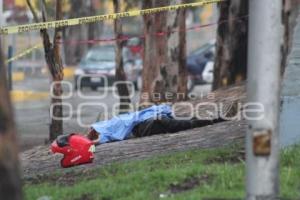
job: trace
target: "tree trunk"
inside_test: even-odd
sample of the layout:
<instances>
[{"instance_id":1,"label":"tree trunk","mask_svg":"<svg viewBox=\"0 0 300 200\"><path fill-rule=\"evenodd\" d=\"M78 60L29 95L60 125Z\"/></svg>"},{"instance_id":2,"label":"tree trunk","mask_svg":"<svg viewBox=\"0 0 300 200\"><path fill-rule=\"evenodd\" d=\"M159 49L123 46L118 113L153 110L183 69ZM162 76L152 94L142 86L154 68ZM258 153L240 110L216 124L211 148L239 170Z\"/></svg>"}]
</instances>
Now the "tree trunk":
<instances>
[{"instance_id":1,"label":"tree trunk","mask_svg":"<svg viewBox=\"0 0 300 200\"><path fill-rule=\"evenodd\" d=\"M62 100L61 98L63 91L61 83L64 77L62 60L60 54L60 47L58 41L60 41L62 37L62 30L60 27L56 27L54 33L53 45L51 42L47 29L42 29L40 30L44 48L45 58L52 80L52 89L51 87L52 95L50 111L50 116L51 120L49 128L49 140L52 141L56 139L56 138L63 133L63 120L62 122L63 112ZM63 18L62 9L62 1L56 0L56 20L60 20ZM32 13L36 23L39 23L39 19L36 12L33 7L30 0L26 0L27 3ZM42 1L42 14L43 22L47 22L47 17L45 1Z\"/></svg>"},{"instance_id":2,"label":"tree trunk","mask_svg":"<svg viewBox=\"0 0 300 200\"><path fill-rule=\"evenodd\" d=\"M63 66L62 61L60 55L60 45L55 41L60 41L62 37L62 32L61 28L56 28L52 45L49 35L46 29L41 30L41 34L43 42L44 49L45 55L45 59L52 79L52 83L53 88L51 89L53 96L51 99L50 117L51 121L49 127L49 140L52 141L56 139L56 138L63 133L63 123L62 119L63 113L62 99L61 98L63 91L61 84L64 76L63 71ZM56 0L56 20L62 19L62 5L60 0ZM45 14L46 16L45 9L43 11L44 18L43 16L43 21L46 21Z\"/></svg>"},{"instance_id":3,"label":"tree trunk","mask_svg":"<svg viewBox=\"0 0 300 200\"><path fill-rule=\"evenodd\" d=\"M247 77L247 54L248 32L248 0L228 0L220 4L220 13L219 24L217 32L216 56L215 60L213 90L218 89L218 88L230 85L244 81Z\"/></svg>"},{"instance_id":4,"label":"tree trunk","mask_svg":"<svg viewBox=\"0 0 300 200\"><path fill-rule=\"evenodd\" d=\"M179 31L180 28L185 28L185 13L182 9L177 11L167 12L144 16L145 32L144 64L143 73L143 85L140 103L142 104L146 104L150 102L156 103L167 102L172 102L186 98L187 89L186 82L187 82L185 64L185 34L183 31ZM177 4L183 2L180 0L168 0L164 1L152 0L150 1L144 1L143 8L148 8L166 6L172 4Z\"/></svg>"},{"instance_id":5,"label":"tree trunk","mask_svg":"<svg viewBox=\"0 0 300 200\"><path fill-rule=\"evenodd\" d=\"M87 40L91 40L99 38L101 36L103 24L103 21L82 25L74 26L66 28L64 34L64 41L72 41L65 48L64 53L65 51L65 61L66 65L72 66L76 65L90 47L91 47L95 44L88 43L78 44L77 41ZM70 0L71 6L70 13L68 18L73 18L87 16L91 16L96 15L96 11L93 5L93 1L91 0L84 1L80 0Z\"/></svg>"},{"instance_id":6,"label":"tree trunk","mask_svg":"<svg viewBox=\"0 0 300 200\"><path fill-rule=\"evenodd\" d=\"M71 65L76 65L87 50L88 45L86 44L76 44L76 41L89 39L88 38L88 30L87 25L77 25L79 26L69 27L65 28L64 40L73 42L75 43L69 43L65 48L65 61L66 65L73 66ZM82 16L87 16L88 14L88 10L86 5L87 1L77 0L73 0L70 2L71 6L69 18L74 18Z\"/></svg>"},{"instance_id":7,"label":"tree trunk","mask_svg":"<svg viewBox=\"0 0 300 200\"><path fill-rule=\"evenodd\" d=\"M47 57L50 62L47 62L49 66L50 69L56 68L55 72L52 75L53 83L54 81L53 88L53 92L54 96L51 101L52 108L53 108L52 112L53 116L49 116L51 117L50 132L50 141L52 141L56 139L59 135L63 134L63 119L62 121L63 113L63 109L61 96L62 96L63 91L61 83L64 77L62 60L60 54L60 45L56 42L62 40L62 29L60 28L56 28L55 31L53 42L53 47L51 50L53 53L52 58L54 62L50 61L51 58ZM62 9L62 4L61 0L56 0L56 20L60 20L63 18Z\"/></svg>"},{"instance_id":8,"label":"tree trunk","mask_svg":"<svg viewBox=\"0 0 300 200\"><path fill-rule=\"evenodd\" d=\"M115 78L116 76L116 81L120 81L120 84L117 84L117 88L118 92L120 98L119 113L125 113L129 111L130 105L129 105L131 101L130 100L128 86L129 85L124 82L127 80L126 75L124 69L123 57L122 53L123 49L123 43L125 43L121 40L117 40L116 43L116 71ZM114 21L114 25L115 37L119 39L122 37L122 27L121 20L117 19ZM120 0L113 0L114 8L114 12L116 13L120 12Z\"/></svg>"},{"instance_id":9,"label":"tree trunk","mask_svg":"<svg viewBox=\"0 0 300 200\"><path fill-rule=\"evenodd\" d=\"M88 24L88 40L92 40L97 38L100 37L101 33L100 31L100 27L104 26L103 25L103 21L99 21L101 22L93 23ZM93 1L91 0L90 4L89 5L89 15L91 16L95 16L97 13L95 8L94 7L93 3L92 3ZM94 45L91 43L90 43L88 44L88 48L90 48Z\"/></svg>"},{"instance_id":10,"label":"tree trunk","mask_svg":"<svg viewBox=\"0 0 300 200\"><path fill-rule=\"evenodd\" d=\"M186 10L184 9L179 11L179 29L182 31L179 31L179 59L178 63L179 65L179 69L178 74L179 72L178 81L178 93L184 95L180 95L178 99L180 101L186 100L188 92L187 83L188 74L186 66L186 32L181 30L186 30ZM177 3L181 3L183 2L179 2Z\"/></svg>"},{"instance_id":11,"label":"tree trunk","mask_svg":"<svg viewBox=\"0 0 300 200\"><path fill-rule=\"evenodd\" d=\"M6 75L6 71L4 61L4 57L0 48L0 93L1 98L0 99L0 178L0 199L14 200L18 200L22 199L22 193L20 175L18 157L18 150L17 146L15 125L13 119L12 107L11 106L8 89ZM0 47L2 46L1 41L0 42Z\"/></svg>"},{"instance_id":12,"label":"tree trunk","mask_svg":"<svg viewBox=\"0 0 300 200\"><path fill-rule=\"evenodd\" d=\"M282 54L281 73L283 76L287 60L288 55L291 47L291 43L293 32L293 28L295 27L296 21L298 15L299 9L299 2L296 1L298 0L282 0L283 4L282 11L282 21L284 28L284 38L283 43L281 48Z\"/></svg>"}]
</instances>

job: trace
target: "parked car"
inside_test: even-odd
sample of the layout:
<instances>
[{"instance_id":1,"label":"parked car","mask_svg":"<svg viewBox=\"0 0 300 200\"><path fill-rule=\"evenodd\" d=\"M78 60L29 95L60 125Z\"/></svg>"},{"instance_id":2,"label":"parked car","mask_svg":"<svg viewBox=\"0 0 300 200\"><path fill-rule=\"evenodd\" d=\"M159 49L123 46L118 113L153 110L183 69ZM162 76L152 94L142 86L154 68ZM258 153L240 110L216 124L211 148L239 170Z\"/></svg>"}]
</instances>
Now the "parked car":
<instances>
[{"instance_id":1,"label":"parked car","mask_svg":"<svg viewBox=\"0 0 300 200\"><path fill-rule=\"evenodd\" d=\"M195 85L203 84L212 82L211 78L213 75L213 69L210 68L214 66L210 64L209 63L213 62L215 53L215 43L216 42L212 41L210 42L205 44L198 49L191 53L187 58L187 64L186 62L188 73L189 73L188 86L189 91L191 91ZM209 69L205 68L209 67Z\"/></svg>"},{"instance_id":2,"label":"parked car","mask_svg":"<svg viewBox=\"0 0 300 200\"><path fill-rule=\"evenodd\" d=\"M116 65L115 60L116 56L115 49L115 45L108 45L104 46L98 46L91 48L81 60L79 65L75 71L75 78L74 76L75 84L75 89L83 88L84 87L89 87L93 90L97 90L98 87L112 86L114 84L115 80ZM139 62L131 60L128 60L125 53L123 53L124 61L124 69L129 81L131 81L137 89L139 86L138 81L141 74L142 67L142 63L139 64Z\"/></svg>"},{"instance_id":3,"label":"parked car","mask_svg":"<svg viewBox=\"0 0 300 200\"><path fill-rule=\"evenodd\" d=\"M114 46L103 46L95 47L89 50L86 55L82 58L78 67L75 71L75 89L77 89L85 87L89 87L93 90L97 90L98 87L104 87L105 85L109 86L112 85L115 79L115 51ZM104 82L107 81L107 83Z\"/></svg>"}]
</instances>

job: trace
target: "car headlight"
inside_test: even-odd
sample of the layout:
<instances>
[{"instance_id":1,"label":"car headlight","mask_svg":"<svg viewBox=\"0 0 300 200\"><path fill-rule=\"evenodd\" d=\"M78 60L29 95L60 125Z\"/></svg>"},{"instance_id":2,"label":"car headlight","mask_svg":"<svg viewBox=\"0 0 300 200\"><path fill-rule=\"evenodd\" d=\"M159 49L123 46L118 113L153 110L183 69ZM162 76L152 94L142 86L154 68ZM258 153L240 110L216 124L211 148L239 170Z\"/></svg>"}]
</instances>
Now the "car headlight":
<instances>
[{"instance_id":1,"label":"car headlight","mask_svg":"<svg viewBox=\"0 0 300 200\"><path fill-rule=\"evenodd\" d=\"M78 75L76 76L80 75L84 75L84 71L82 69L78 68L75 70L75 75Z\"/></svg>"}]
</instances>

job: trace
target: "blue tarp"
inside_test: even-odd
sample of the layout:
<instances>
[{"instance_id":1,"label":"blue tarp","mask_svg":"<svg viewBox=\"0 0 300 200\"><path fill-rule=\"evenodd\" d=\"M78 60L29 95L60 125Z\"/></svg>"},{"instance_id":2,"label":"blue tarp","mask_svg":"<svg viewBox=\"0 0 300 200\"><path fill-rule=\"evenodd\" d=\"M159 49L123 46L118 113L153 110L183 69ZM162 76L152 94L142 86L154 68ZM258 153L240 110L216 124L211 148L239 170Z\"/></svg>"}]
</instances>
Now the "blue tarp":
<instances>
[{"instance_id":1,"label":"blue tarp","mask_svg":"<svg viewBox=\"0 0 300 200\"><path fill-rule=\"evenodd\" d=\"M92 124L92 128L100 134L100 144L104 143L124 140L130 137L132 132L132 129L138 124L149 119L153 119L163 117L172 117L172 108L168 105L156 105L140 111L123 114L116 116L109 120L99 122Z\"/></svg>"}]
</instances>

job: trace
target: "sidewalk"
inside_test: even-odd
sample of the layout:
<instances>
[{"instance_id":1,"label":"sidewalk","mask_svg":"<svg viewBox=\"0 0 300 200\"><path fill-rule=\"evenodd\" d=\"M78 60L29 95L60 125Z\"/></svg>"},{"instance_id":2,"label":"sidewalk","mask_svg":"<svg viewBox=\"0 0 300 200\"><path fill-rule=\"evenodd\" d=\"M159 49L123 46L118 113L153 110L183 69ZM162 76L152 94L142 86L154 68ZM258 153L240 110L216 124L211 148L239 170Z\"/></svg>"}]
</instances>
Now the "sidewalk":
<instances>
[{"instance_id":1,"label":"sidewalk","mask_svg":"<svg viewBox=\"0 0 300 200\"><path fill-rule=\"evenodd\" d=\"M48 84L44 84L44 81L45 81L49 80L49 76L47 72L47 69L43 69L41 74L33 74L28 74L24 72L15 72L12 74L13 86L14 89L10 92L11 98L13 103L18 103L28 101L44 100L49 98L50 84L50 80ZM64 68L64 76L65 80L72 80L74 75L75 68L73 67L68 67ZM34 80L36 80L38 76L43 76L44 80L42 84Z\"/></svg>"}]
</instances>

